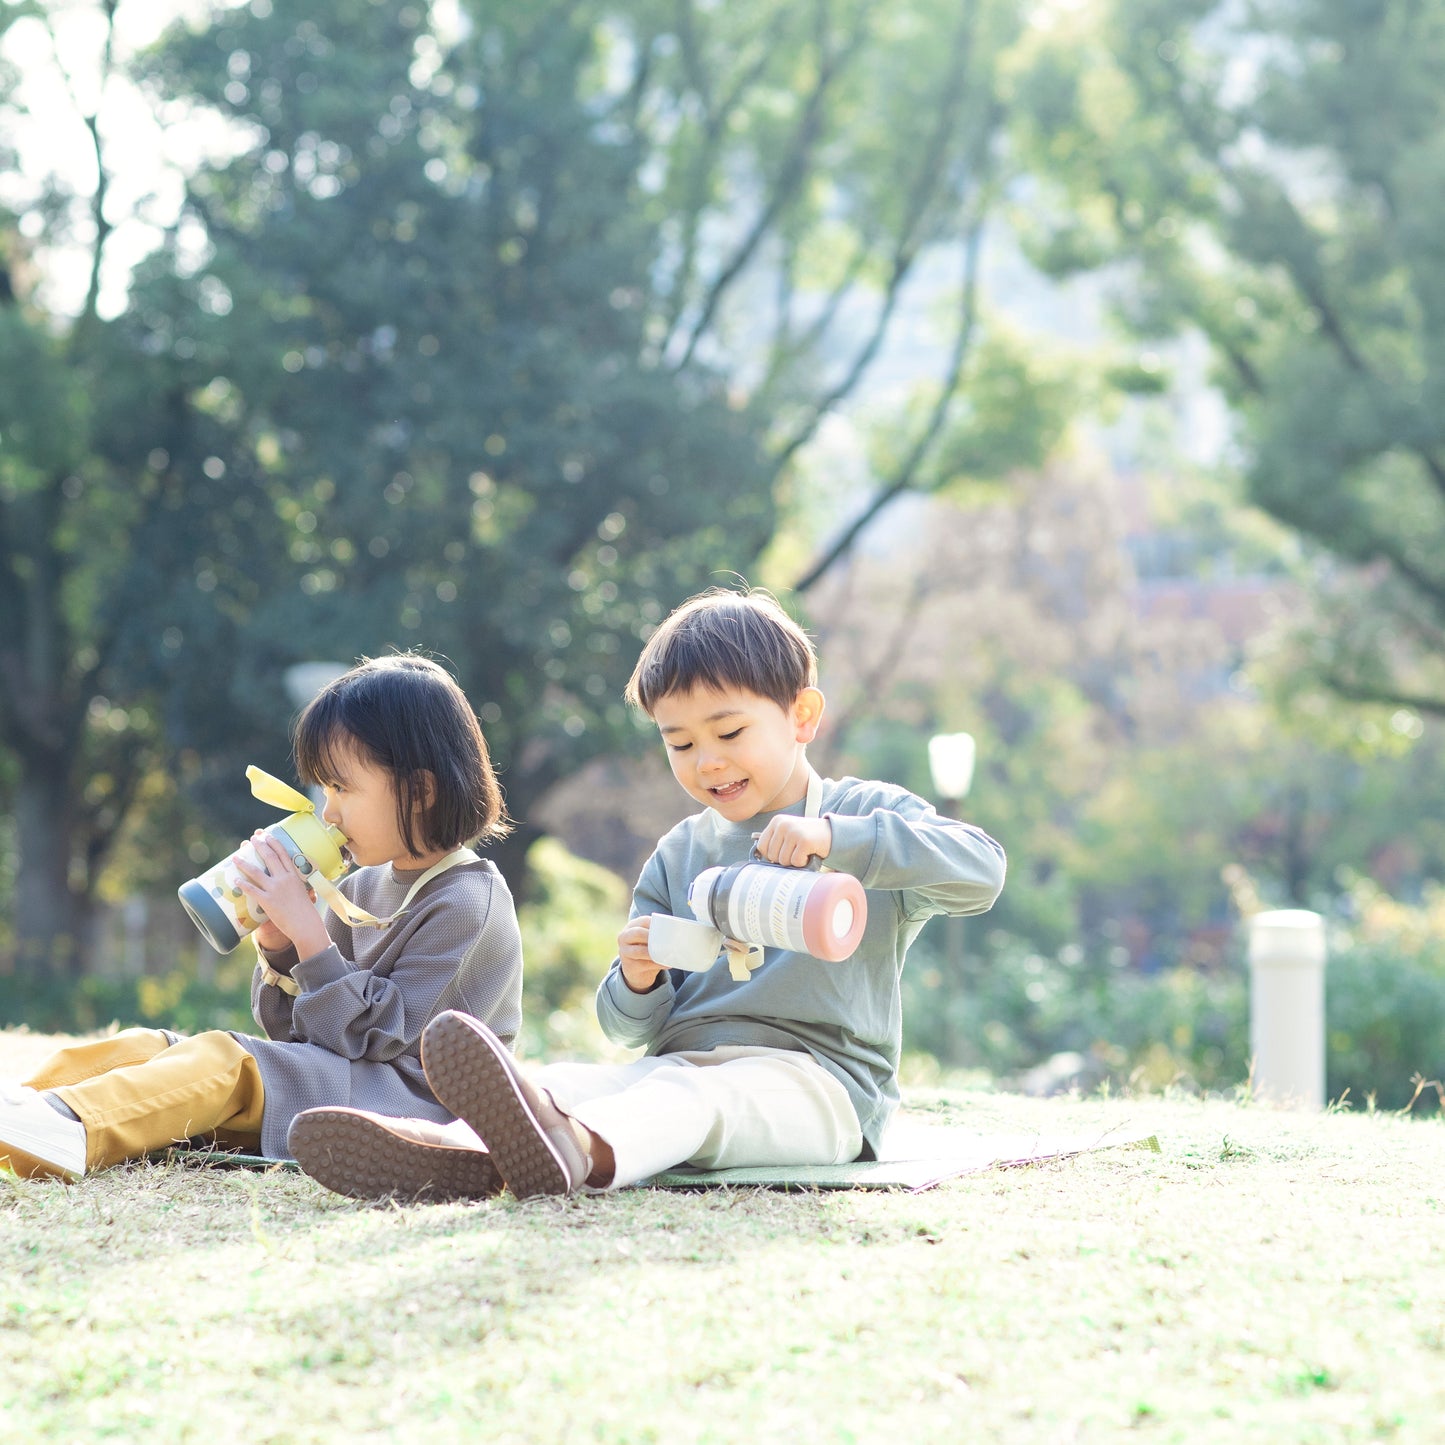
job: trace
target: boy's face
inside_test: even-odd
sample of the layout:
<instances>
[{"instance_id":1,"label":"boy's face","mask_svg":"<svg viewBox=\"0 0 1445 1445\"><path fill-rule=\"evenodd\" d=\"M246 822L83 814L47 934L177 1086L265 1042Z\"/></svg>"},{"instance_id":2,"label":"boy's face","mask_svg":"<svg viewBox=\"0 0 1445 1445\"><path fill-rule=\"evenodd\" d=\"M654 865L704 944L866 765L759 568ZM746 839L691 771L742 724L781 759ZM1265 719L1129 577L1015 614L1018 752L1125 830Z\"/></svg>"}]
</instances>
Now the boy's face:
<instances>
[{"instance_id":1,"label":"boy's face","mask_svg":"<svg viewBox=\"0 0 1445 1445\"><path fill-rule=\"evenodd\" d=\"M686 693L668 694L655 704L652 714L663 739L674 776L688 794L735 823L794 804L806 796L808 773L804 747L816 734L824 706L822 693L812 687L803 689L789 708L742 688L698 688Z\"/></svg>"}]
</instances>

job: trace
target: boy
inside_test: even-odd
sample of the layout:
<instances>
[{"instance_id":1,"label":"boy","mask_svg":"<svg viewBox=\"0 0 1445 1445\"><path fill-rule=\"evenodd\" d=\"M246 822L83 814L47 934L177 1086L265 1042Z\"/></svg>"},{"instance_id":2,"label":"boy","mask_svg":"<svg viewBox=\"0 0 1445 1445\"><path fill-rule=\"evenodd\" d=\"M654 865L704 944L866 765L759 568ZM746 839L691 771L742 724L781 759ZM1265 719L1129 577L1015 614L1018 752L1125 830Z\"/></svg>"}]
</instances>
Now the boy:
<instances>
[{"instance_id":1,"label":"boy","mask_svg":"<svg viewBox=\"0 0 1445 1445\"><path fill-rule=\"evenodd\" d=\"M437 1198L444 1177L453 1196L494 1192L502 1180L518 1198L631 1185L684 1161L705 1168L777 1164L829 1164L876 1157L898 1098L896 1073L901 1047L900 972L908 946L929 916L987 911L1003 886L1003 850L978 828L940 816L924 800L886 782L820 781L805 757L825 710L811 642L769 595L718 589L695 597L672 613L646 643L626 694L656 722L678 784L704 808L667 833L642 871L616 957L596 996L599 1019L609 1039L647 1052L624 1066L554 1063L524 1075L502 1042L477 1020L453 1011L435 1017L424 1034L423 1063L434 1093L463 1123L427 1133L359 1111L315 1110L293 1128L292 1152L322 1182L345 1193L393 1192ZM762 966L738 983L721 960L700 974L664 969L648 952L651 915L690 916L688 886L704 868L747 861L755 840L759 858L801 868L814 858L857 877L868 892L868 924L855 954L838 964L771 947Z\"/></svg>"}]
</instances>

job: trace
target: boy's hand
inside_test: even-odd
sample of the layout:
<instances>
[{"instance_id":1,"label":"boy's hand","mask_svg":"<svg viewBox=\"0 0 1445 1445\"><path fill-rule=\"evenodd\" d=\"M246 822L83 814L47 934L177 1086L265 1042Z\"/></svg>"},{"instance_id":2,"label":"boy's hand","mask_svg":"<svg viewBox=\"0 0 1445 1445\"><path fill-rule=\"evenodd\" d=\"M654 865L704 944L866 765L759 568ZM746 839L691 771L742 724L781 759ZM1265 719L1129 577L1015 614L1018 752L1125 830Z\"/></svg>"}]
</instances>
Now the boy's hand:
<instances>
[{"instance_id":1,"label":"boy's hand","mask_svg":"<svg viewBox=\"0 0 1445 1445\"><path fill-rule=\"evenodd\" d=\"M647 945L650 916L642 916L629 921L618 936L618 946L622 975L627 986L634 992L645 993L655 987L665 970L650 957Z\"/></svg>"},{"instance_id":2,"label":"boy's hand","mask_svg":"<svg viewBox=\"0 0 1445 1445\"><path fill-rule=\"evenodd\" d=\"M236 859L242 891L265 911L267 917L256 930L256 943L264 949L278 949L292 944L301 959L309 958L329 947L330 939L314 903L314 896L284 848L269 834L258 831L250 840L266 871L258 871L241 858Z\"/></svg>"},{"instance_id":3,"label":"boy's hand","mask_svg":"<svg viewBox=\"0 0 1445 1445\"><path fill-rule=\"evenodd\" d=\"M832 830L829 819L781 815L774 818L761 833L755 846L760 857L766 861L789 867L806 868L811 858L825 859L831 850Z\"/></svg>"}]
</instances>

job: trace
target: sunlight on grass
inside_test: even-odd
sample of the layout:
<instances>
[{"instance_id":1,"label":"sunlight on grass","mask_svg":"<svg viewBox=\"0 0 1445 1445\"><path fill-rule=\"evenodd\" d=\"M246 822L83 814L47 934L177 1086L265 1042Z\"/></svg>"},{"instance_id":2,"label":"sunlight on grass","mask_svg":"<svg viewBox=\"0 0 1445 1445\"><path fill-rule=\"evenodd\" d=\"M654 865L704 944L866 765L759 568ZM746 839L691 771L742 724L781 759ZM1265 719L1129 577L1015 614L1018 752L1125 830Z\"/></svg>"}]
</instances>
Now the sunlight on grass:
<instances>
[{"instance_id":1,"label":"sunlight on grass","mask_svg":"<svg viewBox=\"0 0 1445 1445\"><path fill-rule=\"evenodd\" d=\"M919 1117L990 1132L1073 1131L1128 1124L1157 1130L1163 1153L1118 1148L1034 1168L986 1171L925 1194L628 1191L611 1197L437 1206L356 1205L289 1171L251 1173L184 1164L128 1166L74 1185L0 1181L5 1413L31 1439L328 1441L344 1436L404 1441L1115 1440L1125 1431L1180 1442L1434 1440L1445 1399L1445 1273L1437 1243L1445 1195L1445 1127L1384 1113L1299 1116L1230 1101L1171 1098L1038 1100L968 1089L919 1087L909 1096Z\"/></svg>"}]
</instances>

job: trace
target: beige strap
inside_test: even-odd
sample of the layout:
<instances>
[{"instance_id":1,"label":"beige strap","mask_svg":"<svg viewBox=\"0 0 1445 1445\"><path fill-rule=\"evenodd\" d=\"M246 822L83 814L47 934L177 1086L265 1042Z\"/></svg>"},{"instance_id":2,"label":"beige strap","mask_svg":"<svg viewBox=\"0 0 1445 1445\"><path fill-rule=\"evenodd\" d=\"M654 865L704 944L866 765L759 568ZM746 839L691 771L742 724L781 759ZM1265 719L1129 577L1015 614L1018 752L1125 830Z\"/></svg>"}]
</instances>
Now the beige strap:
<instances>
[{"instance_id":1,"label":"beige strap","mask_svg":"<svg viewBox=\"0 0 1445 1445\"><path fill-rule=\"evenodd\" d=\"M399 908L387 918L381 920L353 903L332 883L315 870L305 879L327 905L345 921L356 927L388 928L403 917L416 894L432 879L460 864L478 860L478 855L470 848L460 848L449 853L421 875L409 888ZM263 983L273 985L293 997L299 996L301 989L296 980L275 970L258 951L258 963Z\"/></svg>"},{"instance_id":2,"label":"beige strap","mask_svg":"<svg viewBox=\"0 0 1445 1445\"><path fill-rule=\"evenodd\" d=\"M460 864L478 861L478 855L469 848L459 848L449 853L421 875L411 886L396 911L384 919L375 916L352 902L336 885L315 872L306 879L333 912L354 927L389 928L405 915L412 900L425 885L440 874Z\"/></svg>"},{"instance_id":3,"label":"beige strap","mask_svg":"<svg viewBox=\"0 0 1445 1445\"><path fill-rule=\"evenodd\" d=\"M816 771L810 767L804 816L810 818L816 818L820 816L823 787L823 781Z\"/></svg>"},{"instance_id":4,"label":"beige strap","mask_svg":"<svg viewBox=\"0 0 1445 1445\"><path fill-rule=\"evenodd\" d=\"M300 995L300 986L296 980L275 970L265 958L258 953L258 960L262 983L271 985L294 997Z\"/></svg>"}]
</instances>

